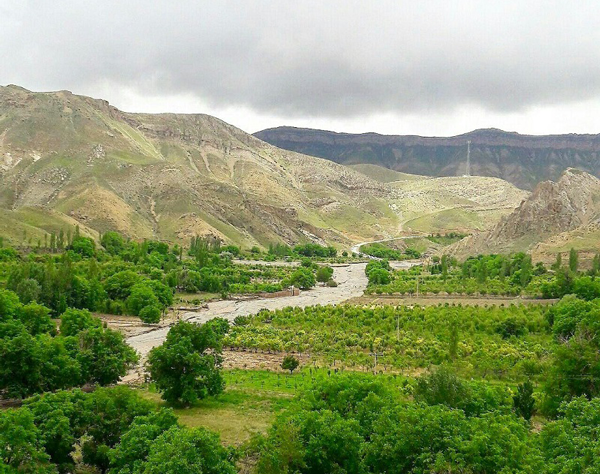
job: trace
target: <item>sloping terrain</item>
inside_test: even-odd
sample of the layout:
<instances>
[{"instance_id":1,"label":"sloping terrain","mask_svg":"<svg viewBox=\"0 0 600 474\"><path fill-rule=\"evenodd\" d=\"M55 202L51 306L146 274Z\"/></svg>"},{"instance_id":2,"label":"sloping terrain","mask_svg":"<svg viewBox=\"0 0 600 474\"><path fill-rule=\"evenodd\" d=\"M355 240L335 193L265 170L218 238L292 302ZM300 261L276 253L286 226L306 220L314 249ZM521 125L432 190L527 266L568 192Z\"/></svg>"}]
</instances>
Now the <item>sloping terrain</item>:
<instances>
[{"instance_id":1,"label":"sloping terrain","mask_svg":"<svg viewBox=\"0 0 600 474\"><path fill-rule=\"evenodd\" d=\"M496 178L473 176L450 177L434 178L397 172L375 165L360 164L362 165L351 165L352 168L381 182L387 183L395 192L390 202L393 210L400 216L403 229L411 233L427 233L470 232L488 229L497 223L501 217L510 213L530 194L503 180Z\"/></svg>"},{"instance_id":2,"label":"sloping terrain","mask_svg":"<svg viewBox=\"0 0 600 474\"><path fill-rule=\"evenodd\" d=\"M389 207L390 188L346 167L328 161L280 150L213 117L204 115L134 114L122 112L103 101L75 95L69 92L34 93L16 86L0 87L0 204L3 235L17 241L42 238L44 233L78 222L86 232L117 230L133 238L153 237L172 241L186 239L195 234L212 234L241 245L267 245L278 240L292 243L304 240L339 242L368 239L397 229L398 217Z\"/></svg>"},{"instance_id":3,"label":"sloping terrain","mask_svg":"<svg viewBox=\"0 0 600 474\"><path fill-rule=\"evenodd\" d=\"M328 159L338 163L349 164L365 163L378 165L405 173L433 176L461 176L466 174L467 141L471 141L470 164L470 174L502 178L523 189L532 189L541 181L558 179L562 172L569 167L578 168L600 177L600 135L579 135L575 134L540 136L525 135L494 129L476 130L459 136L438 138L434 137L379 135L374 133L352 134L288 127L279 127L258 132L254 135L278 147Z\"/></svg>"},{"instance_id":4,"label":"sloping terrain","mask_svg":"<svg viewBox=\"0 0 600 474\"><path fill-rule=\"evenodd\" d=\"M574 169L567 169L557 182L547 181L539 184L534 191L514 212L503 218L490 230L469 237L451 247L452 253L463 256L481 253L508 253L518 251L532 251L535 259L546 261L554 257L557 252L564 252L573 247L586 252L595 252L600 250L600 242L597 238L600 234L598 226L600 221L600 180L590 174Z\"/></svg>"}]
</instances>

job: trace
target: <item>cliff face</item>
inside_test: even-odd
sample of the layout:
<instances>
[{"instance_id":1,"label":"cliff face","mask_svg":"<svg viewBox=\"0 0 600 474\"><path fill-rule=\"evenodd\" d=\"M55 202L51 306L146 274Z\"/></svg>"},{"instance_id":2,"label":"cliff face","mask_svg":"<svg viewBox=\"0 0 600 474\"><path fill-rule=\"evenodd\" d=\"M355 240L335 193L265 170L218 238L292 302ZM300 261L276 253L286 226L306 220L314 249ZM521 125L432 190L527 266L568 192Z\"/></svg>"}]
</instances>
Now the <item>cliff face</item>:
<instances>
[{"instance_id":1,"label":"cliff face","mask_svg":"<svg viewBox=\"0 0 600 474\"><path fill-rule=\"evenodd\" d=\"M380 165L401 172L431 176L462 176L466 170L467 141L471 141L471 174L502 178L524 189L533 189L537 183L549 179L556 180L568 167L581 169L595 175L600 175L600 135L579 135L575 134L539 136L522 135L495 129L478 130L454 137L389 136L372 133L360 134L349 134L289 127L280 127L257 132L255 136L278 147L328 159L343 164L367 163Z\"/></svg>"},{"instance_id":2,"label":"cliff face","mask_svg":"<svg viewBox=\"0 0 600 474\"><path fill-rule=\"evenodd\" d=\"M573 231L593 228L600 218L600 180L590 174L574 169L567 169L557 182L547 181L539 184L530 196L514 211L500 220L491 230L471 236L453 246L451 252L457 255L463 256L481 253L504 253L533 250L561 235L567 235ZM577 242L564 241L565 246L577 246Z\"/></svg>"}]
</instances>

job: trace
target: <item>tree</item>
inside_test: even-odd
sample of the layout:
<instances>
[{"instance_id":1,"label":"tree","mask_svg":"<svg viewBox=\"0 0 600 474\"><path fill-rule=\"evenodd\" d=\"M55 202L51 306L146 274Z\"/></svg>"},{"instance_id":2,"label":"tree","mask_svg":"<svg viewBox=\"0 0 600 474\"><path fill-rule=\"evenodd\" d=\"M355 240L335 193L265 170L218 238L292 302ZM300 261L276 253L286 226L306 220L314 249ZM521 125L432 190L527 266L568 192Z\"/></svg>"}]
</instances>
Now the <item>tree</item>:
<instances>
[{"instance_id":1,"label":"tree","mask_svg":"<svg viewBox=\"0 0 600 474\"><path fill-rule=\"evenodd\" d=\"M199 400L211 395L221 393L224 387L224 382L221 376L223 325L220 321L210 321L202 325L185 322L179 322L171 328L164 343L151 351L148 357L148 368L151 378L166 401L176 404L190 405Z\"/></svg>"},{"instance_id":2,"label":"tree","mask_svg":"<svg viewBox=\"0 0 600 474\"><path fill-rule=\"evenodd\" d=\"M92 315L88 310L69 309L60 316L61 323L60 326L60 332L63 337L74 336L87 329L102 327L102 323L100 319Z\"/></svg>"},{"instance_id":3,"label":"tree","mask_svg":"<svg viewBox=\"0 0 600 474\"><path fill-rule=\"evenodd\" d=\"M86 237L76 236L73 240L70 246L71 250L83 257L90 258L95 255L95 242L90 238Z\"/></svg>"},{"instance_id":4,"label":"tree","mask_svg":"<svg viewBox=\"0 0 600 474\"><path fill-rule=\"evenodd\" d=\"M569 268L572 273L577 273L578 269L578 252L573 248L571 248L569 254Z\"/></svg>"},{"instance_id":5,"label":"tree","mask_svg":"<svg viewBox=\"0 0 600 474\"><path fill-rule=\"evenodd\" d=\"M390 273L386 270L382 268L376 268L369 272L368 276L369 284L374 285L384 285L389 284L391 280Z\"/></svg>"},{"instance_id":6,"label":"tree","mask_svg":"<svg viewBox=\"0 0 600 474\"><path fill-rule=\"evenodd\" d=\"M111 449L117 445L124 432L128 431L137 417L150 415L154 409L153 404L142 397L139 393L125 386L119 386L108 388L101 388L86 396L79 406L81 430L86 435L81 449L84 463L98 467L102 472L106 472L110 464L110 457Z\"/></svg>"},{"instance_id":7,"label":"tree","mask_svg":"<svg viewBox=\"0 0 600 474\"><path fill-rule=\"evenodd\" d=\"M346 418L339 413L326 410L320 411L301 411L289 417L282 418L276 422L270 433L269 440L264 447L258 466L258 472L265 474L276 474L284 472L290 472L306 474L311 473L333 473L360 474L364 472L360 462L363 439L360 434L362 428L356 419Z\"/></svg>"},{"instance_id":8,"label":"tree","mask_svg":"<svg viewBox=\"0 0 600 474\"><path fill-rule=\"evenodd\" d=\"M568 403L563 403L560 407L558 413L559 418L545 425L540 434L540 444L549 468L546 472L553 474L558 473L595 473L600 472L600 457L591 453L597 453L599 447L598 428L600 424L600 398L589 400L584 397L579 397Z\"/></svg>"},{"instance_id":9,"label":"tree","mask_svg":"<svg viewBox=\"0 0 600 474\"><path fill-rule=\"evenodd\" d=\"M41 287L36 280L31 278L23 279L16 287L16 292L19 297L20 301L25 304L38 301L41 291Z\"/></svg>"},{"instance_id":10,"label":"tree","mask_svg":"<svg viewBox=\"0 0 600 474\"><path fill-rule=\"evenodd\" d=\"M147 474L236 474L237 472L231 452L222 446L218 435L203 428L190 429L173 426L159 436L150 446L147 458L136 472Z\"/></svg>"},{"instance_id":11,"label":"tree","mask_svg":"<svg viewBox=\"0 0 600 474\"><path fill-rule=\"evenodd\" d=\"M26 409L0 411L0 472L10 474L24 473L31 474L57 473L56 468L50 464L49 456L45 453L40 438L40 432L34 423L34 418L31 412Z\"/></svg>"},{"instance_id":12,"label":"tree","mask_svg":"<svg viewBox=\"0 0 600 474\"><path fill-rule=\"evenodd\" d=\"M316 280L323 283L327 282L332 279L333 273L334 273L332 268L328 266L320 266L316 273Z\"/></svg>"},{"instance_id":13,"label":"tree","mask_svg":"<svg viewBox=\"0 0 600 474\"><path fill-rule=\"evenodd\" d=\"M139 315L140 320L145 323L150 324L155 324L160 321L161 313L160 307L156 306L145 306L140 310Z\"/></svg>"},{"instance_id":14,"label":"tree","mask_svg":"<svg viewBox=\"0 0 600 474\"><path fill-rule=\"evenodd\" d=\"M529 379L527 381L518 385L517 392L513 397L513 403L515 412L529 422L534 412L535 400L533 397L533 385Z\"/></svg>"},{"instance_id":15,"label":"tree","mask_svg":"<svg viewBox=\"0 0 600 474\"><path fill-rule=\"evenodd\" d=\"M84 383L97 383L101 385L107 385L115 383L131 369L135 366L139 358L134 349L127 344L123 335L116 331L100 328L92 328L78 333L76 358L81 367Z\"/></svg>"},{"instance_id":16,"label":"tree","mask_svg":"<svg viewBox=\"0 0 600 474\"><path fill-rule=\"evenodd\" d=\"M299 366L299 360L292 355L286 355L283 360L281 365L282 369L291 371L290 372L291 375L295 369Z\"/></svg>"},{"instance_id":17,"label":"tree","mask_svg":"<svg viewBox=\"0 0 600 474\"><path fill-rule=\"evenodd\" d=\"M136 284L132 287L130 296L128 297L126 302L129 312L134 315L139 315L142 309L148 306L153 307L159 307L160 304L158 299L151 287L144 282Z\"/></svg>"},{"instance_id":18,"label":"tree","mask_svg":"<svg viewBox=\"0 0 600 474\"><path fill-rule=\"evenodd\" d=\"M291 274L290 279L291 284L305 290L314 287L316 283L315 277L313 273L310 269L304 267L300 267Z\"/></svg>"},{"instance_id":19,"label":"tree","mask_svg":"<svg viewBox=\"0 0 600 474\"><path fill-rule=\"evenodd\" d=\"M163 433L170 428L178 425L176 417L170 409L160 409L159 411L134 418L133 422L127 430L120 438L119 443L109 452L110 464L111 468L110 473L115 474L123 473L140 472L152 445L156 439Z\"/></svg>"},{"instance_id":20,"label":"tree","mask_svg":"<svg viewBox=\"0 0 600 474\"><path fill-rule=\"evenodd\" d=\"M46 393L26 400L23 405L33 413L35 426L40 430L40 440L45 450L50 456L51 461L60 467L61 472L72 472L73 459L72 455L75 448L76 437L81 434L82 429L80 421L81 415L78 410L85 396L79 389L72 391L61 391L54 393Z\"/></svg>"},{"instance_id":21,"label":"tree","mask_svg":"<svg viewBox=\"0 0 600 474\"><path fill-rule=\"evenodd\" d=\"M101 240L101 244L108 253L113 255L117 255L122 252L125 246L125 243L122 236L118 232L108 231L102 236Z\"/></svg>"},{"instance_id":22,"label":"tree","mask_svg":"<svg viewBox=\"0 0 600 474\"><path fill-rule=\"evenodd\" d=\"M106 292L111 299L115 299L126 300L129 296L133 287L143 279L140 275L133 271L129 270L125 270L112 275L105 280L104 285Z\"/></svg>"},{"instance_id":23,"label":"tree","mask_svg":"<svg viewBox=\"0 0 600 474\"><path fill-rule=\"evenodd\" d=\"M556 260L554 264L552 265L552 269L556 271L560 269L562 266L562 255L559 251L556 256Z\"/></svg>"},{"instance_id":24,"label":"tree","mask_svg":"<svg viewBox=\"0 0 600 474\"><path fill-rule=\"evenodd\" d=\"M19 296L13 292L8 290L0 289L0 322L12 319L15 315L20 306Z\"/></svg>"},{"instance_id":25,"label":"tree","mask_svg":"<svg viewBox=\"0 0 600 474\"><path fill-rule=\"evenodd\" d=\"M56 327L50 316L50 310L44 306L34 303L33 303L22 306L17 312L17 318L22 322L29 333L33 335L48 333L54 334L56 331Z\"/></svg>"}]
</instances>

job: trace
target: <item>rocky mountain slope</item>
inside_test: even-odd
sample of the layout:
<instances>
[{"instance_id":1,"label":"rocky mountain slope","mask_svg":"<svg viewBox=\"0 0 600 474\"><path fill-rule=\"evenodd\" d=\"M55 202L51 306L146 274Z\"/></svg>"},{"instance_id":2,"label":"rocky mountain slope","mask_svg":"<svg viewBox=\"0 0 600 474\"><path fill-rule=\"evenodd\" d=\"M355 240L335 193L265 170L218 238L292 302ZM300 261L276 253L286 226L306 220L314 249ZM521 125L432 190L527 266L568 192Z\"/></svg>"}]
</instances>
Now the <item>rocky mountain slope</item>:
<instances>
[{"instance_id":1,"label":"rocky mountain slope","mask_svg":"<svg viewBox=\"0 0 600 474\"><path fill-rule=\"evenodd\" d=\"M79 224L89 234L115 229L133 238L151 237L174 241L185 240L196 234L212 234L241 245L265 245L277 241L292 243L304 240L335 242L366 240L397 229L398 217L389 207L390 188L348 168L328 161L278 149L215 118L206 115L132 114L120 111L104 101L75 95L69 92L35 93L16 86L0 87L0 234L17 241L42 238L46 232Z\"/></svg>"},{"instance_id":2,"label":"rocky mountain slope","mask_svg":"<svg viewBox=\"0 0 600 474\"><path fill-rule=\"evenodd\" d=\"M278 147L328 159L338 163L349 164L365 163L378 165L401 172L431 176L462 176L466 171L467 141L471 141L471 174L502 178L523 189L532 189L542 180L557 179L565 169L571 167L581 169L600 177L600 135L579 135L575 134L542 136L532 136L492 129L478 130L457 136L444 138L412 136L389 136L372 133L350 134L290 127L278 127L257 132L255 136Z\"/></svg>"},{"instance_id":3,"label":"rocky mountain slope","mask_svg":"<svg viewBox=\"0 0 600 474\"><path fill-rule=\"evenodd\" d=\"M66 92L35 93L16 86L0 87L0 234L18 244L45 238L47 233L80 225L83 232L92 235L114 229L132 238L155 238L172 241L185 241L194 235L210 234L242 246L265 245L279 241L290 243L305 241L325 242L339 245L398 236L407 222L406 231L476 230L490 227L519 204L526 194L503 180L479 177L434 179L397 173L391 178L388 169L373 166L355 170L331 161L282 150L208 115L136 114L123 112L103 101Z\"/></svg>"},{"instance_id":4,"label":"rocky mountain slope","mask_svg":"<svg viewBox=\"0 0 600 474\"><path fill-rule=\"evenodd\" d=\"M463 256L481 253L507 253L519 251L531 251L536 259L546 261L554 258L556 253L568 251L572 247L585 252L595 252L600 250L600 243L598 239L600 216L600 180L590 174L574 169L567 169L557 182L547 181L540 183L529 197L513 212L500 220L491 230L473 235L454 245L451 250L455 255Z\"/></svg>"}]
</instances>

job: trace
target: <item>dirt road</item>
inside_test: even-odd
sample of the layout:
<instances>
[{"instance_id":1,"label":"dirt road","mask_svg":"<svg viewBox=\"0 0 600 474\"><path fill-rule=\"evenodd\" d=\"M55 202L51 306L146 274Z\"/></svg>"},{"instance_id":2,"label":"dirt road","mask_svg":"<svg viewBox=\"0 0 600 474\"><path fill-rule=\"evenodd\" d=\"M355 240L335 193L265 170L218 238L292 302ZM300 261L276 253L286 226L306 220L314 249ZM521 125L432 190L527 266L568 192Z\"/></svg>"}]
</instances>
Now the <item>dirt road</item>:
<instances>
[{"instance_id":1,"label":"dirt road","mask_svg":"<svg viewBox=\"0 0 600 474\"><path fill-rule=\"evenodd\" d=\"M361 296L367 285L367 279L364 272L366 263L334 267L334 279L338 284L336 288L318 287L311 290L302 292L298 297L264 298L242 301L226 300L209 303L208 309L197 312L183 313L182 319L190 322L203 323L218 316L233 321L237 316L254 314L263 309L273 310L291 306L305 307L316 305L337 304L351 298ZM154 347L161 344L169 331L169 327L164 327L128 338L128 343L144 357Z\"/></svg>"}]
</instances>

